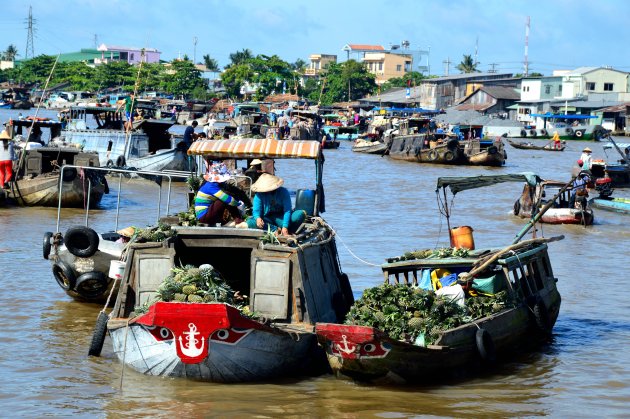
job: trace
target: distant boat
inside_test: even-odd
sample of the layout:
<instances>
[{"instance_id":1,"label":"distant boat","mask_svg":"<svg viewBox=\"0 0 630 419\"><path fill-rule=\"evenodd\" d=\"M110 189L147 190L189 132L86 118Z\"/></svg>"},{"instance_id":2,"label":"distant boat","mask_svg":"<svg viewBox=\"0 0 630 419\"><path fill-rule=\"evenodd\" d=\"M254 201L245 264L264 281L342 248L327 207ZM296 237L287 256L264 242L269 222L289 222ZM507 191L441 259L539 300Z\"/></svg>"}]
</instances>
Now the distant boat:
<instances>
[{"instance_id":1,"label":"distant boat","mask_svg":"<svg viewBox=\"0 0 630 419\"><path fill-rule=\"evenodd\" d=\"M519 149L543 150L546 151L564 151L566 147L564 144L559 148L554 147L553 143L549 143L543 146L538 146L530 142L526 142L522 141L520 142L516 142L512 140L507 139L507 142L513 147Z\"/></svg>"}]
</instances>

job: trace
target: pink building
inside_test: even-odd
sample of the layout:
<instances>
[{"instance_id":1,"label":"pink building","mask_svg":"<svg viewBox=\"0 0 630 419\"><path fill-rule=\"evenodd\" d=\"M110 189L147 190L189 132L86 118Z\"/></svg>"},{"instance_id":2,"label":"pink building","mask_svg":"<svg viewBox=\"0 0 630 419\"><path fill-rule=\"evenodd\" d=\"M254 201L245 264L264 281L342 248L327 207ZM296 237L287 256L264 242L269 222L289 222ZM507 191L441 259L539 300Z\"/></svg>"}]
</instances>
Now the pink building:
<instances>
[{"instance_id":1,"label":"pink building","mask_svg":"<svg viewBox=\"0 0 630 419\"><path fill-rule=\"evenodd\" d=\"M95 59L95 64L105 64L114 61L126 61L130 64L136 64L140 62L141 54L142 49L144 49L145 58L144 63L155 63L160 61L160 56L161 52L154 48L140 48L108 45L102 44L96 49L101 52L101 59Z\"/></svg>"}]
</instances>

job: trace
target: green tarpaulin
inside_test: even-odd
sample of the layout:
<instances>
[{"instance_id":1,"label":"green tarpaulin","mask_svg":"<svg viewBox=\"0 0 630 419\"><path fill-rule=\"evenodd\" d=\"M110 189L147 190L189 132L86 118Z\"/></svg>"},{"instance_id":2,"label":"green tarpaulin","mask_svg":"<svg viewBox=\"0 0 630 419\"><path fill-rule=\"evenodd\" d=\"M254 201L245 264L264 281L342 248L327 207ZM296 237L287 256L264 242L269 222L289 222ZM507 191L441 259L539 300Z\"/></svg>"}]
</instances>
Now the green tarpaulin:
<instances>
[{"instance_id":1,"label":"green tarpaulin","mask_svg":"<svg viewBox=\"0 0 630 419\"><path fill-rule=\"evenodd\" d=\"M437 189L450 187L451 191L454 195L460 191L488 186L505 182L527 182L529 185L534 186L543 180L537 175L531 172L526 172L524 173L516 174L494 175L486 176L484 175L468 177L439 177L437 183Z\"/></svg>"}]
</instances>

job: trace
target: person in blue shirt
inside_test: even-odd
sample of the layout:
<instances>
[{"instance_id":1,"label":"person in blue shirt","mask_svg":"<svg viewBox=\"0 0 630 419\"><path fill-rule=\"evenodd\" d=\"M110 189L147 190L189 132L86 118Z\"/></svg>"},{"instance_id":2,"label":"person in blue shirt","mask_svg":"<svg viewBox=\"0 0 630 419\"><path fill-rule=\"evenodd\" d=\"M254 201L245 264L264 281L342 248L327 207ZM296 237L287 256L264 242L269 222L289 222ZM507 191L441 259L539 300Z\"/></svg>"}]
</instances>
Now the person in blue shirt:
<instances>
[{"instance_id":1,"label":"person in blue shirt","mask_svg":"<svg viewBox=\"0 0 630 419\"><path fill-rule=\"evenodd\" d=\"M187 126L184 132L183 137L183 142L185 145L185 150L188 150L192 144L195 138L195 128L197 127L198 123L195 119L191 124L192 125Z\"/></svg>"},{"instance_id":2,"label":"person in blue shirt","mask_svg":"<svg viewBox=\"0 0 630 419\"><path fill-rule=\"evenodd\" d=\"M248 228L270 230L284 236L294 233L306 218L306 212L302 210L292 211L292 205L288 189L282 187L284 182L282 178L266 173L262 173L258 179L251 187L251 191L256 193L253 201L252 216L247 221Z\"/></svg>"},{"instance_id":3,"label":"person in blue shirt","mask_svg":"<svg viewBox=\"0 0 630 419\"><path fill-rule=\"evenodd\" d=\"M239 209L242 203L236 198L224 190L220 185L231 178L225 165L216 165L211 167L209 171L204 177L206 181L200 188L195 197L194 206L196 217L199 222L208 224L211 226L218 224L224 225L232 220L235 224L239 224L243 222L243 217Z\"/></svg>"}]
</instances>

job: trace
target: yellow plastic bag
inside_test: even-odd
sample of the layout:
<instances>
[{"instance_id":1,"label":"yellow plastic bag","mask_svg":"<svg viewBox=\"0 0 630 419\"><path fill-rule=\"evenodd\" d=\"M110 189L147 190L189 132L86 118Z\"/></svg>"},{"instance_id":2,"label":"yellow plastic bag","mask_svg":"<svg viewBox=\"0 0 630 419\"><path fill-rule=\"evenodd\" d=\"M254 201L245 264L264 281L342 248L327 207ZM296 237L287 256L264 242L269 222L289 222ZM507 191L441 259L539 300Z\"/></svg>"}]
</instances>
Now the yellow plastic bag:
<instances>
[{"instance_id":1,"label":"yellow plastic bag","mask_svg":"<svg viewBox=\"0 0 630 419\"><path fill-rule=\"evenodd\" d=\"M433 290L437 290L441 288L442 284L440 283L440 279L451 274L452 273L448 270L443 268L439 268L434 270L431 272L431 279Z\"/></svg>"}]
</instances>

